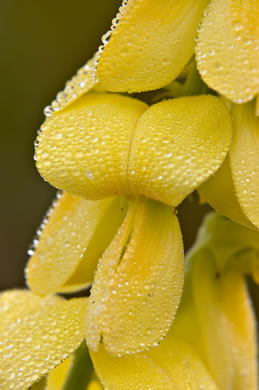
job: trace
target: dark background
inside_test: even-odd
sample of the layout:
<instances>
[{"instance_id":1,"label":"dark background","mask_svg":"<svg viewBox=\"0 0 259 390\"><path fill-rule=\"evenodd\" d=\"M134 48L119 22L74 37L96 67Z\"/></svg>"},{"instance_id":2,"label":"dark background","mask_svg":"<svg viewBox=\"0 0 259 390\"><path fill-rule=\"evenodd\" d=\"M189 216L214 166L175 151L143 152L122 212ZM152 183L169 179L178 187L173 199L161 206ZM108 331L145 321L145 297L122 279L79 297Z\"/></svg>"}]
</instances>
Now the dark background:
<instances>
[{"instance_id":1,"label":"dark background","mask_svg":"<svg viewBox=\"0 0 259 390\"><path fill-rule=\"evenodd\" d=\"M93 55L100 43L102 35L109 29L111 20L115 15L120 4L120 0L16 0L2 0L0 4L0 73L1 77L0 92L0 185L0 289L23 286L23 269L27 259L26 253L35 231L56 191L42 180L34 166L33 155L33 144L37 131L44 119L43 108L51 102L59 90L63 89L64 83Z\"/></svg>"}]
</instances>

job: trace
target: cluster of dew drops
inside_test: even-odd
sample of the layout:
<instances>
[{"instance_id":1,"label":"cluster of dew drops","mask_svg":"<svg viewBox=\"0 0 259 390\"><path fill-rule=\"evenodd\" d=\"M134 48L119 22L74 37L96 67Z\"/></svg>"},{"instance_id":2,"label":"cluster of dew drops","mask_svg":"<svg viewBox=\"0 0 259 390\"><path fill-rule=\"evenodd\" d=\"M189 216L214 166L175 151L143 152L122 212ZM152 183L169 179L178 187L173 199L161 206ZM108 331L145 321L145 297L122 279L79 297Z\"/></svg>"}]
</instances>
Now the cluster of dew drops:
<instances>
[{"instance_id":1,"label":"cluster of dew drops","mask_svg":"<svg viewBox=\"0 0 259 390\"><path fill-rule=\"evenodd\" d=\"M63 191L58 191L56 195L56 197L53 201L47 212L42 221L39 227L36 231L36 233L33 239L32 243L29 247L27 251L29 258L33 256L36 249L38 245L40 237L44 228L46 225L50 216L55 208L59 200L62 196Z\"/></svg>"}]
</instances>

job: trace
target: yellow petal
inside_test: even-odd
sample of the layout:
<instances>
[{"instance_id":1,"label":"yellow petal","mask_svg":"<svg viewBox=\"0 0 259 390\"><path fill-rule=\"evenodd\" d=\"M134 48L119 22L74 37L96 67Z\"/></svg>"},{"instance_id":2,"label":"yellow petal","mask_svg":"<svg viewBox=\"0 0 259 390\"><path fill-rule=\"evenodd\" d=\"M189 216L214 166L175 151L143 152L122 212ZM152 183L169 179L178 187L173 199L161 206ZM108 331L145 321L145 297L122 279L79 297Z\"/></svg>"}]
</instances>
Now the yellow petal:
<instances>
[{"instance_id":1,"label":"yellow petal","mask_svg":"<svg viewBox=\"0 0 259 390\"><path fill-rule=\"evenodd\" d=\"M108 90L117 92L122 91L134 92L156 89L166 85L176 78L193 53L196 33L204 8L208 4L208 0L159 0L129 0L122 10L119 22L113 32L100 57L97 69L97 77L101 86Z\"/></svg>"},{"instance_id":2,"label":"yellow petal","mask_svg":"<svg viewBox=\"0 0 259 390\"><path fill-rule=\"evenodd\" d=\"M163 368L170 377L175 389L184 390L189 389L198 390L202 389L211 390L216 390L217 387L207 369L205 365L202 361L199 355L191 345L186 343L182 340L174 336L174 323L169 334L159 347L151 349L151 351L147 353L161 368Z\"/></svg>"},{"instance_id":3,"label":"yellow petal","mask_svg":"<svg viewBox=\"0 0 259 390\"><path fill-rule=\"evenodd\" d=\"M250 298L246 287L244 278L238 270L232 269L226 270L226 272L220 282L220 300L222 303L224 314L227 318L229 322L230 330L229 334L233 346L231 350L233 354L233 359L235 372L234 383L233 387L237 390L241 390L245 389L252 390L256 390L258 385L257 378L257 341L256 322Z\"/></svg>"},{"instance_id":4,"label":"yellow petal","mask_svg":"<svg viewBox=\"0 0 259 390\"><path fill-rule=\"evenodd\" d=\"M144 353L140 353L120 358L109 354L102 345L100 347L100 351L96 352L90 350L91 357L98 376L99 376L106 390L142 390L146 389L159 390L175 390L169 377L163 368L162 368L148 356Z\"/></svg>"},{"instance_id":5,"label":"yellow petal","mask_svg":"<svg viewBox=\"0 0 259 390\"><path fill-rule=\"evenodd\" d=\"M234 185L229 161L229 157L227 156L223 163L216 173L203 183L199 189L199 191L205 200L214 208L219 212L234 221L249 227L253 227L255 228L243 212L236 197Z\"/></svg>"},{"instance_id":6,"label":"yellow petal","mask_svg":"<svg viewBox=\"0 0 259 390\"><path fill-rule=\"evenodd\" d=\"M94 350L98 350L98 346L101 341L107 350L114 354L125 354L143 350L159 342L166 334L172 322L181 297L183 280L183 259L181 233L177 219L170 207L153 201L140 201L132 204L121 228L100 261L92 290L89 304L87 308L87 324L86 337L88 345Z\"/></svg>"},{"instance_id":7,"label":"yellow petal","mask_svg":"<svg viewBox=\"0 0 259 390\"><path fill-rule=\"evenodd\" d=\"M49 373L47 380L47 385L46 390L62 390L65 383L71 367L72 361L72 357L70 357L67 359ZM90 384L86 385L85 390L102 390L103 388L96 378L94 376L89 383Z\"/></svg>"},{"instance_id":8,"label":"yellow petal","mask_svg":"<svg viewBox=\"0 0 259 390\"><path fill-rule=\"evenodd\" d=\"M90 358L89 354L84 341L79 348L72 357L70 357L63 362L53 370L49 374L47 378L47 385L46 390L54 390L69 389L71 388L76 389L80 386L80 389L91 390L100 390L103 388L93 372L93 367Z\"/></svg>"},{"instance_id":9,"label":"yellow petal","mask_svg":"<svg viewBox=\"0 0 259 390\"><path fill-rule=\"evenodd\" d=\"M259 117L259 93L256 98L255 114L257 117Z\"/></svg>"},{"instance_id":10,"label":"yellow petal","mask_svg":"<svg viewBox=\"0 0 259 390\"><path fill-rule=\"evenodd\" d=\"M125 214L126 204L118 198L110 198L99 201L88 201L79 197L64 193L56 203L51 212L49 219L40 236L38 244L32 257L31 257L26 269L27 282L31 289L39 295L43 295L57 291L69 292L81 289L92 283L94 272L96 268L98 260L112 239L121 223Z\"/></svg>"},{"instance_id":11,"label":"yellow petal","mask_svg":"<svg viewBox=\"0 0 259 390\"><path fill-rule=\"evenodd\" d=\"M131 98L109 94L89 94L68 109L46 122L46 128L39 137L39 145L37 149L37 166L45 178L58 187L90 199L97 199L117 194L129 197L142 195L175 206L215 171L223 161L229 146L232 132L232 126L229 112L220 100L212 96L187 97L161 102L147 109L147 105ZM56 139L61 136L61 141Z\"/></svg>"},{"instance_id":12,"label":"yellow petal","mask_svg":"<svg viewBox=\"0 0 259 390\"><path fill-rule=\"evenodd\" d=\"M87 92L93 88L97 84L93 76L95 57L87 62L84 66L80 68L74 76L66 84L64 90L58 93L55 100L48 106L44 110L45 116L50 116L57 111L63 109Z\"/></svg>"},{"instance_id":13,"label":"yellow petal","mask_svg":"<svg viewBox=\"0 0 259 390\"><path fill-rule=\"evenodd\" d=\"M49 373L47 380L47 390L61 390L64 384L70 368L72 361L72 357L70 357L67 359Z\"/></svg>"},{"instance_id":14,"label":"yellow petal","mask_svg":"<svg viewBox=\"0 0 259 390\"><path fill-rule=\"evenodd\" d=\"M199 323L201 330L201 343L200 347L209 368L220 389L228 389L232 388L234 370L231 352L232 345L229 339L230 338L228 322L224 315L218 296L217 277L218 273L212 255L208 250L204 250L202 255L199 256L199 260L195 262L193 276L193 290L195 302Z\"/></svg>"},{"instance_id":15,"label":"yellow petal","mask_svg":"<svg viewBox=\"0 0 259 390\"><path fill-rule=\"evenodd\" d=\"M100 383L96 378L93 378L89 384L87 388L87 390L103 390L103 387Z\"/></svg>"},{"instance_id":16,"label":"yellow petal","mask_svg":"<svg viewBox=\"0 0 259 390\"><path fill-rule=\"evenodd\" d=\"M123 389L128 390L134 389L139 390L145 389L160 390L187 390L185 389L199 390L203 388L207 390L217 390L216 386L200 358L193 348L184 342L169 335L165 339L158 348L154 348L149 352L139 353L129 356L119 358L111 355L102 346L99 352L90 351L93 362L98 375L106 389L119 390ZM173 328L169 333L173 333Z\"/></svg>"},{"instance_id":17,"label":"yellow petal","mask_svg":"<svg viewBox=\"0 0 259 390\"><path fill-rule=\"evenodd\" d=\"M238 0L212 0L206 11L206 15L203 20L199 33L196 49L196 57L199 71L205 82L211 87L236 103L240 103L248 101L258 94L259 88L259 5L258 1L246 0L241 2Z\"/></svg>"},{"instance_id":18,"label":"yellow petal","mask_svg":"<svg viewBox=\"0 0 259 390\"><path fill-rule=\"evenodd\" d=\"M52 369L68 357L80 344L84 337L86 299L73 299L69 301L64 300L55 296L50 296L42 298L33 294L32 292L24 290L18 291L14 290L0 294L0 311L1 315L0 330L0 337L1 361L0 376L2 381L1 385L3 390L15 389L25 389L45 375Z\"/></svg>"},{"instance_id":19,"label":"yellow petal","mask_svg":"<svg viewBox=\"0 0 259 390\"><path fill-rule=\"evenodd\" d=\"M234 132L233 139L230 151L230 162L235 189L241 207L244 213L251 222L259 228L259 118L254 115L254 102L243 105L235 105L232 112L234 119Z\"/></svg>"},{"instance_id":20,"label":"yellow petal","mask_svg":"<svg viewBox=\"0 0 259 390\"><path fill-rule=\"evenodd\" d=\"M194 254L198 256L200 248L203 247L208 248L213 255L217 265L219 272L224 272L229 267L235 268L244 273L251 273L254 265L258 264L259 248L259 233L258 231L236 223L221 215L216 213L211 213L206 216L198 234L195 244L190 251L186 259L187 263L191 260L192 264L195 260L191 259Z\"/></svg>"},{"instance_id":21,"label":"yellow petal","mask_svg":"<svg viewBox=\"0 0 259 390\"><path fill-rule=\"evenodd\" d=\"M239 390L243 389L256 390L257 375L256 372L256 340L255 323L243 276L236 269L230 269L223 273L219 272L211 252L205 248L200 254L194 265L193 280L193 293L201 331L201 342L200 347L208 366L220 389L227 389L231 388Z\"/></svg>"},{"instance_id":22,"label":"yellow petal","mask_svg":"<svg viewBox=\"0 0 259 390\"><path fill-rule=\"evenodd\" d=\"M37 167L44 178L54 186L77 195L83 196L88 199L98 199L124 193L128 194L127 172L128 162L128 156L132 135L136 122L143 111L147 109L147 105L135 99L111 94L89 93L67 108L49 118L42 127L42 131L37 140L39 144L36 150Z\"/></svg>"},{"instance_id":23,"label":"yellow petal","mask_svg":"<svg viewBox=\"0 0 259 390\"><path fill-rule=\"evenodd\" d=\"M155 199L173 206L176 206L214 172L222 163L229 147L232 133L232 126L230 116L225 106L218 98L207 96L185 97L161 102L150 107L141 117L138 122L132 143L129 166L129 182L133 193L139 194Z\"/></svg>"}]
</instances>

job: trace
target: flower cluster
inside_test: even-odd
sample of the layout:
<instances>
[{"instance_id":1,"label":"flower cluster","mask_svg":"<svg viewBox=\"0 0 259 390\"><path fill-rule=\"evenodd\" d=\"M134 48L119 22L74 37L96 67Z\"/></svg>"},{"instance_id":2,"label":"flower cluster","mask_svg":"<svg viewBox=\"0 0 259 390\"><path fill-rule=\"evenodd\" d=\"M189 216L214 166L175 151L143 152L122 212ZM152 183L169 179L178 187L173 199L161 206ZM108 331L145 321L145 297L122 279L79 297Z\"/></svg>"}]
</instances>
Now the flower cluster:
<instances>
[{"instance_id":1,"label":"flower cluster","mask_svg":"<svg viewBox=\"0 0 259 390\"><path fill-rule=\"evenodd\" d=\"M164 389L257 390L255 319L245 284L244 274L251 274L259 282L259 196L258 192L259 140L258 96L259 92L259 2L248 0L242 3L235 0L125 0L97 53L67 84L65 88L45 111L46 117L35 143L35 158L37 167L43 178L61 191L43 222L26 268L26 280L30 290L5 292L0 297L1 324L0 329L0 388L4 390L33 388L62 389L126 389L160 390ZM198 190L200 197L224 216L214 213L206 218L195 245L184 262L182 238L176 208L193 190ZM91 287L89 298L63 299L58 293L72 293ZM92 363L99 378L94 375Z\"/></svg>"}]
</instances>

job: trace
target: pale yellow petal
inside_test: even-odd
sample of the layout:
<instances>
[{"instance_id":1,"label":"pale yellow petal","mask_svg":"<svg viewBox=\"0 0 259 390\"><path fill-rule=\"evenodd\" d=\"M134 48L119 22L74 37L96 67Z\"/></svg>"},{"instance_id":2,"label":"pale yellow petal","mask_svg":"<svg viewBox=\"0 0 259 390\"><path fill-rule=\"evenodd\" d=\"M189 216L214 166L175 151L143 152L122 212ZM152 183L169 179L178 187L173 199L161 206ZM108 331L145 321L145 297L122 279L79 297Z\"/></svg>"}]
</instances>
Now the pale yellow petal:
<instances>
[{"instance_id":1,"label":"pale yellow petal","mask_svg":"<svg viewBox=\"0 0 259 390\"><path fill-rule=\"evenodd\" d=\"M117 92L122 91L134 92L156 89L166 85L176 78L193 54L196 32L204 9L209 0L129 0L124 8L121 8L121 15L119 21L101 55L97 69L97 77L101 86L108 90Z\"/></svg>"},{"instance_id":2,"label":"pale yellow petal","mask_svg":"<svg viewBox=\"0 0 259 390\"><path fill-rule=\"evenodd\" d=\"M235 371L233 388L236 390L258 390L257 365L257 341L256 322L252 307L252 303L249 297L244 278L238 270L232 269L228 269L224 274L221 280L219 289L220 299L224 313L228 320L230 328L229 335L232 347L230 346L232 353L232 357Z\"/></svg>"},{"instance_id":3,"label":"pale yellow petal","mask_svg":"<svg viewBox=\"0 0 259 390\"><path fill-rule=\"evenodd\" d=\"M128 194L127 172L129 151L132 137L136 122L141 114L148 108L146 104L128 97L110 94L94 93L88 93L69 107L47 119L37 140L39 144L36 150L37 167L44 178L56 187L88 199L98 199L124 193Z\"/></svg>"},{"instance_id":4,"label":"pale yellow petal","mask_svg":"<svg viewBox=\"0 0 259 390\"><path fill-rule=\"evenodd\" d=\"M166 371L162 368L148 356L144 353L140 353L120 358L109 354L102 345L100 347L100 351L96 352L90 350L91 357L96 370L106 390L142 390L146 389L159 390L175 390L175 389Z\"/></svg>"},{"instance_id":5,"label":"pale yellow petal","mask_svg":"<svg viewBox=\"0 0 259 390\"><path fill-rule=\"evenodd\" d=\"M98 380L94 378L95 379L92 379L88 386L86 390L103 390L103 387Z\"/></svg>"},{"instance_id":6,"label":"pale yellow petal","mask_svg":"<svg viewBox=\"0 0 259 390\"><path fill-rule=\"evenodd\" d=\"M81 289L92 283L94 274L98 260L112 239L121 223L125 214L126 203L117 198L110 198L99 201L88 201L82 198L65 193L61 197L55 204L39 238L37 246L27 266L26 271L27 282L31 289L39 295L43 295L58 291L68 292Z\"/></svg>"},{"instance_id":7,"label":"pale yellow petal","mask_svg":"<svg viewBox=\"0 0 259 390\"><path fill-rule=\"evenodd\" d=\"M201 246L202 247L208 248L213 255L219 272L224 272L227 267L233 267L243 273L251 273L253 267L257 264L259 252L259 233L258 231L236 223L227 218L222 215L215 213L211 213L206 216L202 225L198 232L198 235L195 244L188 253L186 260L187 264L196 262L192 258L195 253L198 257Z\"/></svg>"},{"instance_id":8,"label":"pale yellow petal","mask_svg":"<svg viewBox=\"0 0 259 390\"><path fill-rule=\"evenodd\" d=\"M47 385L46 390L62 390L72 365L72 357L70 357L67 359L58 366L55 369L50 372L47 378ZM103 388L96 378L94 374L92 378L90 381L86 386L84 390L102 390Z\"/></svg>"},{"instance_id":9,"label":"pale yellow petal","mask_svg":"<svg viewBox=\"0 0 259 390\"><path fill-rule=\"evenodd\" d=\"M141 117L138 122L132 143L129 166L129 182L133 193L141 194L149 198L155 199L176 207L182 200L218 169L223 161L231 142L232 128L231 118L224 104L217 97L207 96L185 97L161 102L150 107Z\"/></svg>"},{"instance_id":10,"label":"pale yellow petal","mask_svg":"<svg viewBox=\"0 0 259 390\"><path fill-rule=\"evenodd\" d=\"M193 278L193 291L195 303L199 324L201 331L201 341L200 348L204 359L208 367L210 372L221 390L232 389L234 373L234 367L232 357L230 338L230 331L228 321L224 314L218 298L218 290L217 283L218 271L210 251L206 249L202 251L194 265Z\"/></svg>"},{"instance_id":11,"label":"pale yellow petal","mask_svg":"<svg viewBox=\"0 0 259 390\"><path fill-rule=\"evenodd\" d=\"M255 227L244 214L240 206L237 198L235 192L231 170L230 168L229 157L227 156L220 168L216 171L217 172L213 175L199 187L199 191L203 198L214 208L220 213L226 216L234 221L249 227Z\"/></svg>"},{"instance_id":12,"label":"pale yellow petal","mask_svg":"<svg viewBox=\"0 0 259 390\"><path fill-rule=\"evenodd\" d=\"M0 376L2 381L1 385L3 390L18 389L25 389L45 375L69 356L74 350L78 348L84 337L86 299L73 299L69 301L64 300L55 296L50 296L42 298L25 289L24 291L9 291L0 295L0 311L1 315L0 330L0 349L1 359Z\"/></svg>"},{"instance_id":13,"label":"pale yellow petal","mask_svg":"<svg viewBox=\"0 0 259 390\"><path fill-rule=\"evenodd\" d=\"M184 390L188 389L193 390L199 390L203 388L207 390L216 390L218 389L196 351L189 345L177 338L173 337L173 327L168 335L158 348L152 348L150 352L139 353L129 356L119 358L111 355L102 346L99 352L90 351L95 368L106 390L130 390L134 389L139 390L147 389L158 390Z\"/></svg>"},{"instance_id":14,"label":"pale yellow petal","mask_svg":"<svg viewBox=\"0 0 259 390\"><path fill-rule=\"evenodd\" d=\"M98 350L98 345L101 341L107 350L116 355L131 353L147 349L157 343L166 335L173 320L181 297L183 281L183 255L181 235L179 225L173 209L160 203L152 201L140 201L133 204L120 230L101 260L95 278L87 311L87 325L86 338L89 346L93 349Z\"/></svg>"},{"instance_id":15,"label":"pale yellow petal","mask_svg":"<svg viewBox=\"0 0 259 390\"><path fill-rule=\"evenodd\" d=\"M259 117L259 93L256 98L255 114L257 117Z\"/></svg>"},{"instance_id":16,"label":"pale yellow petal","mask_svg":"<svg viewBox=\"0 0 259 390\"><path fill-rule=\"evenodd\" d=\"M193 390L198 390L202 389L211 390L216 390L218 389L214 381L208 371L204 363L199 355L191 345L186 343L177 336L174 336L174 323L169 334L159 347L151 349L151 351L147 353L160 367L164 369L171 379L173 386L171 387L180 390L184 390L188 389Z\"/></svg>"},{"instance_id":17,"label":"pale yellow petal","mask_svg":"<svg viewBox=\"0 0 259 390\"><path fill-rule=\"evenodd\" d=\"M64 384L70 368L72 361L72 357L70 357L67 359L49 373L47 380L47 386L46 390L61 390Z\"/></svg>"},{"instance_id":18,"label":"pale yellow petal","mask_svg":"<svg viewBox=\"0 0 259 390\"><path fill-rule=\"evenodd\" d=\"M199 71L205 82L211 87L236 103L241 103L251 100L259 91L259 2L256 0L212 0L206 11L206 15L203 20L200 28L196 50L196 57Z\"/></svg>"},{"instance_id":19,"label":"pale yellow petal","mask_svg":"<svg viewBox=\"0 0 259 390\"><path fill-rule=\"evenodd\" d=\"M232 111L234 119L234 132L233 139L230 151L230 162L236 194L243 212L251 222L259 228L259 118L255 116L254 109L255 109L254 102L243 105L235 105Z\"/></svg>"},{"instance_id":20,"label":"pale yellow petal","mask_svg":"<svg viewBox=\"0 0 259 390\"><path fill-rule=\"evenodd\" d=\"M232 389L239 390L244 389L253 390L257 390L257 379L256 356L257 355L255 321L250 302L245 285L245 279L237 269L232 268L226 269L222 274L218 269L211 253L209 250L203 249L197 258L194 265L193 282L193 288L195 304L198 316L201 332L201 350L209 368L214 378L220 389Z\"/></svg>"}]
</instances>

